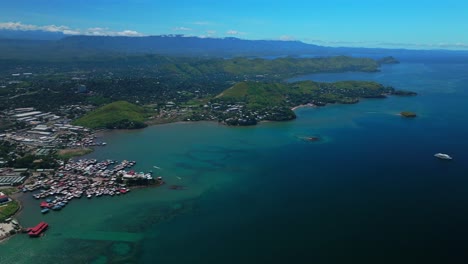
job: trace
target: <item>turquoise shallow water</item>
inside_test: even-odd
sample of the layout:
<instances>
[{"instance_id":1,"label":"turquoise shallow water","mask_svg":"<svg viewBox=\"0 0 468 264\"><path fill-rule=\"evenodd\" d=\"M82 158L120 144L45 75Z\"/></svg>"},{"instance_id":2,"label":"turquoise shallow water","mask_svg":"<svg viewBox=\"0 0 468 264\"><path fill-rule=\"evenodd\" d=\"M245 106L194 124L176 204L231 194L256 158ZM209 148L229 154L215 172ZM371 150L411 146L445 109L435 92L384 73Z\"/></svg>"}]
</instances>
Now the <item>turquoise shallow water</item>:
<instances>
[{"instance_id":1,"label":"turquoise shallow water","mask_svg":"<svg viewBox=\"0 0 468 264\"><path fill-rule=\"evenodd\" d=\"M37 201L28 196L24 197L25 209L19 218L26 227L44 219L52 226L40 240L18 235L0 246L0 263L310 263L449 263L463 259L467 248L468 220L468 122L468 64L404 63L386 66L378 73L325 74L301 77L322 81L353 79L374 80L397 88L417 91L419 96L364 100L354 105L332 105L321 108L302 108L297 110L298 120L281 123L264 123L254 127L234 128L207 122L160 125L137 131L112 132L105 135L108 146L97 150L89 157L137 160L137 170L152 170L165 178L167 186L135 190L123 197L73 201L62 212L40 215ZM438 160L431 156L437 152L447 152L455 158L450 163ZM404 119L397 115L402 110L416 111L417 119ZM317 135L325 139L319 142L304 142L300 137ZM172 184L184 185L186 190L176 191L166 188Z\"/></svg>"}]
</instances>

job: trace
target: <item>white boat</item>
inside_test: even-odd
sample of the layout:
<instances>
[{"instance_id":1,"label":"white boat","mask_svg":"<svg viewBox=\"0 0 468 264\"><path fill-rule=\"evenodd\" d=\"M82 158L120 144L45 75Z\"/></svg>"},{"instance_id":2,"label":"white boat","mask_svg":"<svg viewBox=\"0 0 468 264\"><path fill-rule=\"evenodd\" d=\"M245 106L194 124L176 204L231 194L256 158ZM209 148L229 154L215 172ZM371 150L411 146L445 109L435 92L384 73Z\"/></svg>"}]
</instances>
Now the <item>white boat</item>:
<instances>
[{"instance_id":1,"label":"white boat","mask_svg":"<svg viewBox=\"0 0 468 264\"><path fill-rule=\"evenodd\" d=\"M448 160L452 160L452 157L447 154L440 153L436 153L434 156L440 159Z\"/></svg>"}]
</instances>

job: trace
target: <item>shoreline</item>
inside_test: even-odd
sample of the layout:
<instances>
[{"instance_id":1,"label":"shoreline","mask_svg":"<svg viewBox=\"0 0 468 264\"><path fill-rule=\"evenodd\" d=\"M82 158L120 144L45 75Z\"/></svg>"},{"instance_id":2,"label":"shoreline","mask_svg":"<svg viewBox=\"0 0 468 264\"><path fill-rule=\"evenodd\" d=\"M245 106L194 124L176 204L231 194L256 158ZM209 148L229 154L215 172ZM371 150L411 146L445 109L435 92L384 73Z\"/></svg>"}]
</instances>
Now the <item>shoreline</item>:
<instances>
[{"instance_id":1,"label":"shoreline","mask_svg":"<svg viewBox=\"0 0 468 264\"><path fill-rule=\"evenodd\" d=\"M181 124L197 123L202 122L207 122L215 124L226 126L226 125L216 121L210 120L191 121L177 120L165 120L161 122L148 122L148 127L156 126L160 125ZM130 131L141 130L139 129L109 129L106 128L102 129L98 129L93 132L93 134L99 137L104 137L108 135L108 133L127 131L130 132ZM12 218L19 215L23 209L23 205L18 196L22 195L21 191L13 194L14 200L18 202L19 206L18 210L11 216ZM133 190L139 189L161 187L166 184L165 182L157 184L145 185L131 186ZM295 111L301 108L317 108L318 106L309 102L308 104L303 104L292 107L291 110ZM16 234L18 234L18 231L14 234L6 234L2 237L0 237L0 243L3 243ZM75 158L79 158L87 155L93 152L95 148L91 147L92 152L86 153L79 155L74 155L71 159ZM276 121L264 120L257 123L265 123L274 122ZM1 223L6 225L13 226L13 224L9 223Z\"/></svg>"},{"instance_id":2,"label":"shoreline","mask_svg":"<svg viewBox=\"0 0 468 264\"><path fill-rule=\"evenodd\" d=\"M4 229L4 235L3 233L2 235L0 231L0 245L1 244L5 242L9 239L17 234L21 231L22 227L19 223L18 219L18 224L19 230L15 228L15 226L11 221L8 223L4 222L0 224L0 229ZM17 217L21 212L23 208L23 205L18 196L22 195L22 193L18 191L18 192L14 193L10 196L12 199L18 203L19 207L14 214L9 217L13 219ZM16 230L17 231L13 234L8 233L12 230ZM9 228L6 231L5 228Z\"/></svg>"},{"instance_id":3,"label":"shoreline","mask_svg":"<svg viewBox=\"0 0 468 264\"><path fill-rule=\"evenodd\" d=\"M310 103L306 104L304 104L296 106L291 108L292 111L294 111L301 108L317 108L318 106L314 104Z\"/></svg>"},{"instance_id":4,"label":"shoreline","mask_svg":"<svg viewBox=\"0 0 468 264\"><path fill-rule=\"evenodd\" d=\"M186 124L204 122L214 123L229 127L243 127L241 126L230 126L218 121L214 120L206 120L190 121L177 119L171 120L166 119L157 121L152 119L145 121L146 127L134 129L115 129L101 128L97 129L92 133L98 137L102 137L111 132L117 132L115 131L124 132L129 132L141 130L150 127L162 125L179 124ZM292 107L290 110L294 111L301 108L317 108L320 106L310 103L306 104L303 104ZM283 121L261 120L257 124L272 122L283 122ZM78 155L74 157L79 157ZM291 120L284 120L289 121Z\"/></svg>"}]
</instances>

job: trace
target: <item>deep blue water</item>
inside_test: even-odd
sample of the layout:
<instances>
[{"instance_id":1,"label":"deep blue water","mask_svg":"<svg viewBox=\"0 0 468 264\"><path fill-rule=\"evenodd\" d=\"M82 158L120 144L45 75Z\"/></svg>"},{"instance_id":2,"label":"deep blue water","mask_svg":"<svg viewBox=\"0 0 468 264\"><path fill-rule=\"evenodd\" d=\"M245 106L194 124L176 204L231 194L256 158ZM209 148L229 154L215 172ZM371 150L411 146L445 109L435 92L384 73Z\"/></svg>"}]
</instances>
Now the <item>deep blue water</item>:
<instances>
[{"instance_id":1,"label":"deep blue water","mask_svg":"<svg viewBox=\"0 0 468 264\"><path fill-rule=\"evenodd\" d=\"M59 214L39 215L35 199L25 199L30 204L20 216L21 222L30 225L43 218L52 226L45 237L35 241L18 235L0 247L0 263L187 263L467 263L468 246L468 63L443 63L427 58L423 61L386 65L377 73L320 74L300 77L294 80L311 79L317 81L356 80L373 80L400 89L417 91L419 96L361 100L359 104L297 109L297 120L280 123L263 123L255 127L235 128L204 122L156 126L137 131L112 133L106 136L108 146L93 153L93 157L138 160L137 169L145 170L157 165L163 168L160 172L169 184L183 184L188 190L176 192L163 188L135 190L128 196L108 199L75 201ZM397 114L405 110L414 111L419 115L414 119L404 119ZM438 152L448 153L455 158L451 161L438 160L432 156ZM306 142L300 138L313 135L321 137L321 142Z\"/></svg>"},{"instance_id":2,"label":"deep blue water","mask_svg":"<svg viewBox=\"0 0 468 264\"><path fill-rule=\"evenodd\" d=\"M310 79L319 81L354 80L373 80L402 89L417 91L418 97L394 97L383 100L366 100L357 105L347 106L330 106L318 109L299 109L297 120L287 125L292 133L309 133L329 138L329 142L322 144L305 144L299 141L261 150L256 161L259 170L243 177L240 184L204 195L198 202L198 210L196 214L175 219L158 227L158 236L148 240L142 251L142 259L147 262L151 259L165 263L456 263L466 263L468 248L468 64L433 64L429 61L425 63L413 63L385 66L380 73L355 73L311 75L298 79ZM450 162L438 160L431 156L437 152L448 152L456 158ZM403 110L416 111L419 116L415 119L404 119L396 115ZM284 133L272 129L271 133Z\"/></svg>"}]
</instances>

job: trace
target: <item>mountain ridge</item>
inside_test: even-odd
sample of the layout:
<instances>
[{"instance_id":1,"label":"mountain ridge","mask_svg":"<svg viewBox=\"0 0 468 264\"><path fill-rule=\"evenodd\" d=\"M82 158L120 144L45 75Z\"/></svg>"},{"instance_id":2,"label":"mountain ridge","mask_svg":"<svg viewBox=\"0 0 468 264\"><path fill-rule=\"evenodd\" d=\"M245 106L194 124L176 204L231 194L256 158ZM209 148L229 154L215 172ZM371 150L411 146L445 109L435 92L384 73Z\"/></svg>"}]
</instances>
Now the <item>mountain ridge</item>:
<instances>
[{"instance_id":1,"label":"mountain ridge","mask_svg":"<svg viewBox=\"0 0 468 264\"><path fill-rule=\"evenodd\" d=\"M67 60L86 57L111 55L156 54L168 56L213 57L221 57L225 58L242 56L247 57L309 56L316 57L335 56L339 55L378 58L385 56L403 57L408 56L425 56L429 54L442 57L448 54L463 55L465 60L468 55L468 51L434 50L420 50L346 47L329 47L310 44L295 40L248 40L231 37L223 38L204 38L192 36L176 35L142 36L143 37L66 35L62 38L59 32L48 32L52 35L35 37L36 31L31 31L28 38L26 30L17 35L11 34L5 37L4 30L0 30L0 59L23 60L58 60L63 59Z\"/></svg>"}]
</instances>

